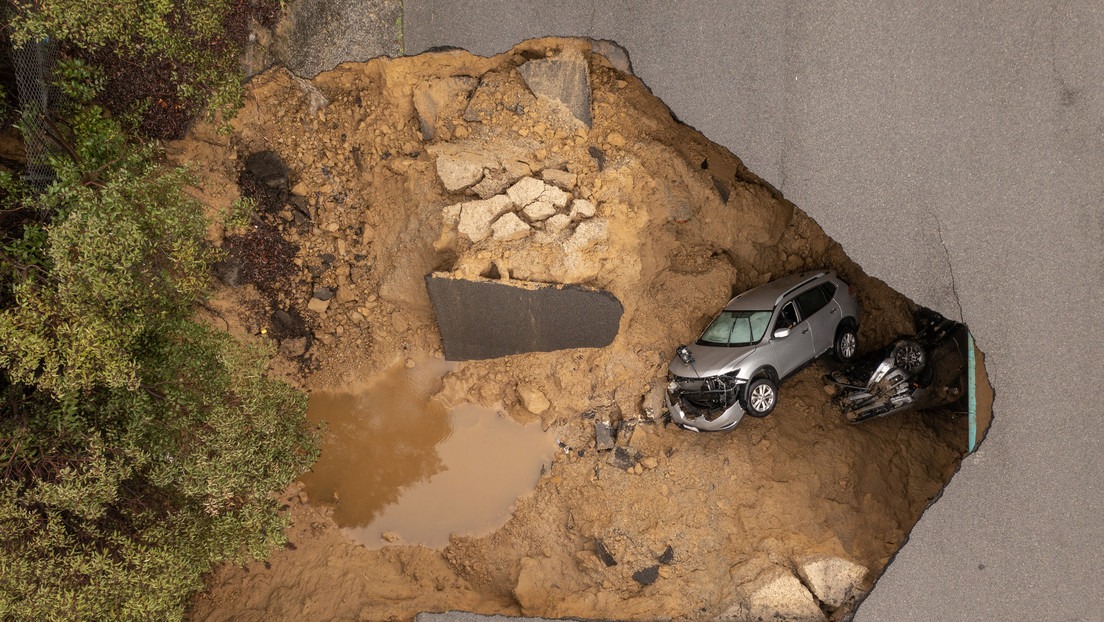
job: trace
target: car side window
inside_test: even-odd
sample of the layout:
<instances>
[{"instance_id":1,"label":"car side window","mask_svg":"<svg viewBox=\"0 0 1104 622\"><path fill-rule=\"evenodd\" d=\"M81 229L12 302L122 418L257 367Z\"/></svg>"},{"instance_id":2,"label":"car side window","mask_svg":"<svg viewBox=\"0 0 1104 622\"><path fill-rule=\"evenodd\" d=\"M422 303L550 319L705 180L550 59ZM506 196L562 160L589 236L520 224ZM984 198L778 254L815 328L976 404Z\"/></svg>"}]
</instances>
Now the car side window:
<instances>
[{"instance_id":1,"label":"car side window","mask_svg":"<svg viewBox=\"0 0 1104 622\"><path fill-rule=\"evenodd\" d=\"M834 283L828 282L821 285L820 287L823 291L827 301L831 301L833 298L837 290L837 287Z\"/></svg>"},{"instance_id":2,"label":"car side window","mask_svg":"<svg viewBox=\"0 0 1104 622\"><path fill-rule=\"evenodd\" d=\"M828 301L825 297L825 291L820 287L815 287L797 296L795 300L801 310L802 316L806 318L810 317L825 306Z\"/></svg>"},{"instance_id":3,"label":"car side window","mask_svg":"<svg viewBox=\"0 0 1104 622\"><path fill-rule=\"evenodd\" d=\"M798 317L794 302L790 301L785 304L781 311L775 326L775 330L782 328L791 328L798 323Z\"/></svg>"}]
</instances>

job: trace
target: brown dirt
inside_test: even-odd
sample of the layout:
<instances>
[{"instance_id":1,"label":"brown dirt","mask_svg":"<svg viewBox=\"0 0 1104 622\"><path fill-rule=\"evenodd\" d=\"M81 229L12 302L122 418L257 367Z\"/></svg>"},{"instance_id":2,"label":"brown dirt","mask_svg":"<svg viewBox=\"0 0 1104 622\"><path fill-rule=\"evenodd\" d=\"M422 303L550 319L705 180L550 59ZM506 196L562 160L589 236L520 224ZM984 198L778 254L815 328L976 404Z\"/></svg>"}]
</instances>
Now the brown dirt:
<instances>
[{"instance_id":1,"label":"brown dirt","mask_svg":"<svg viewBox=\"0 0 1104 622\"><path fill-rule=\"evenodd\" d=\"M298 483L285 494L293 523L287 534L294 547L274 554L267 564L220 567L192 607L194 620L411 619L418 611L467 610L475 612L616 619L712 619L730 610L763 561L789 569L809 554L827 554L852 559L879 574L928 504L957 468L965 438L963 422L944 413L909 414L850 427L827 403L820 362L785 382L777 410L766 420L746 419L731 433L695 435L652 420L673 346L691 339L734 292L804 268L830 267L858 288L865 314L859 341L868 351L911 329L910 303L883 283L867 276L812 220L751 174L735 156L683 125L634 77L619 73L599 56L591 57L593 128L573 123L556 104L531 96L514 68L521 62L580 42L550 39L527 42L510 53L486 59L455 51L344 65L307 83L278 68L254 79L229 139L203 125L168 151L174 160L188 163L204 182L196 191L214 211L230 208L245 154L276 150L291 169L292 195L306 197L313 219L297 226L289 212L271 218L297 252L292 286L263 296L251 287L225 290L211 305L233 331L270 335L272 311L286 308L301 314L313 331L310 349L302 359L277 358L274 369L308 389L341 389L407 358L440 356L441 346L422 277L437 269L475 277L494 265L521 280L592 285L615 293L625 307L619 335L608 348L539 353L463 363L445 378L442 399L501 406L520 422L537 420L585 456L561 454L503 528L483 537L455 536L443 551L394 544L373 551L345 537L331 519L332 508L303 501ZM446 192L435 172L435 155L460 150L493 155L507 168L534 175L547 168L565 168L579 176L573 195L596 203L600 235L584 242L570 232L515 241L469 243L442 217L444 207L473 198ZM453 76L483 77L471 101L478 114L464 121L465 95L442 107L435 141L423 142L412 99L416 87ZM594 420L582 415L597 408L623 421L619 441L644 458L634 470L617 469L593 448ZM539 389L552 405L538 416L525 410L517 393L521 385ZM322 285L338 292L323 315L305 309L313 291ZM655 564L669 546L673 552L653 584L642 586L632 575ZM608 567L597 557L598 540L618 563ZM334 255L332 267L312 277L324 253Z\"/></svg>"}]
</instances>

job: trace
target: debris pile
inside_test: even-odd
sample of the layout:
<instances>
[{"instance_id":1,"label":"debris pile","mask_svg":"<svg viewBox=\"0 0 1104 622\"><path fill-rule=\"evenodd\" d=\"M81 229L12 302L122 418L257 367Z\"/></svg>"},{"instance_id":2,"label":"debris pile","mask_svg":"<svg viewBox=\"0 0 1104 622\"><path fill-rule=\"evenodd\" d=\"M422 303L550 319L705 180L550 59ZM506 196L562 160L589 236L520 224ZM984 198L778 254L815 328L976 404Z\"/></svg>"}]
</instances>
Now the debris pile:
<instances>
[{"instance_id":1,"label":"debris pile","mask_svg":"<svg viewBox=\"0 0 1104 622\"><path fill-rule=\"evenodd\" d=\"M747 422L730 434L697 435L665 426L662 397L672 348L693 338L732 294L799 270L830 267L856 287L864 313L859 350L871 351L912 330L909 301L862 271L812 220L745 168L738 158L677 121L640 81L597 54L591 41L541 39L488 59L456 51L343 65L308 82L278 68L253 79L229 140L206 125L169 149L170 158L189 163L201 182L196 194L216 212L229 210L244 190L237 182L251 154L274 152L287 167L287 192L256 218L294 249L289 277L279 283L228 284L210 304L232 332L280 343L274 371L310 389L345 389L399 362L446 355L425 277L610 292L622 308L609 344L464 361L445 376L438 398L448 404L471 402L500 409L520 422L538 422L560 439L562 449L506 525L491 534L456 534L442 551L404 545L400 535L377 551L347 539L331 520L332 508L288 490L291 548L262 564L219 569L192 608L196 621L254 617L410 619L419 611L459 610L554 617L625 619L820 619L844 616L896 551L921 513L957 468L965 435L961 422L938 412L885 418L853 427L826 400L820 363L791 378L772 416ZM490 334L504 326L487 317Z\"/></svg>"}]
</instances>

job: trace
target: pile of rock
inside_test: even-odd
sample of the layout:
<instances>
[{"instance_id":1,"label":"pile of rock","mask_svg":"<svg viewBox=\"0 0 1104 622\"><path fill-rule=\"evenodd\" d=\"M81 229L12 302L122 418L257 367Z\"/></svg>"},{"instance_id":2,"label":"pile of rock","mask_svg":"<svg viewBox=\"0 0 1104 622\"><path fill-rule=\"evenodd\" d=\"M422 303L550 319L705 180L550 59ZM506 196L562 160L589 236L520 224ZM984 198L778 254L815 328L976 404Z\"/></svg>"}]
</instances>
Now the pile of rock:
<instances>
[{"instance_id":1,"label":"pile of rock","mask_svg":"<svg viewBox=\"0 0 1104 622\"><path fill-rule=\"evenodd\" d=\"M452 192L470 190L482 196L488 187L505 186L503 191L478 199L450 205L444 208L444 227L455 227L459 234L472 243L480 242L488 238L502 242L516 241L525 238L538 229L555 236L569 229L573 223L592 218L597 214L597 206L589 200L572 196L577 180L575 174L563 170L547 169L541 172L541 179L531 176L524 176L507 186L501 181L509 178L508 171L490 165L478 157L462 158L442 155L437 160L438 175L445 187Z\"/></svg>"},{"instance_id":2,"label":"pile of rock","mask_svg":"<svg viewBox=\"0 0 1104 622\"><path fill-rule=\"evenodd\" d=\"M747 622L770 619L809 622L823 622L830 618L837 619L840 612L848 612L865 591L868 569L849 560L829 555L819 555L806 558L796 563L796 575L789 568L772 563L762 558L752 560L737 568L741 573L755 577L738 588L734 604L715 620L722 622Z\"/></svg>"}]
</instances>

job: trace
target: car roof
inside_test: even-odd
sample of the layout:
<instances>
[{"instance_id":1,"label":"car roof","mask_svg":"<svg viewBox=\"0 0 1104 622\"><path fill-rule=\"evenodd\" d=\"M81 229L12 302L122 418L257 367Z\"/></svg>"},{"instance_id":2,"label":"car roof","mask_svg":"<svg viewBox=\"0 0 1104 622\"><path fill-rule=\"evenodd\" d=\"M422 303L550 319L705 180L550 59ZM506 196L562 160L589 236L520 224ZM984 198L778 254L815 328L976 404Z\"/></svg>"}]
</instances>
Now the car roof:
<instances>
[{"instance_id":1,"label":"car roof","mask_svg":"<svg viewBox=\"0 0 1104 622\"><path fill-rule=\"evenodd\" d=\"M740 294L731 300L725 308L727 310L770 310L788 293L808 283L834 276L835 272L824 270L814 270L785 276L752 289Z\"/></svg>"}]
</instances>

